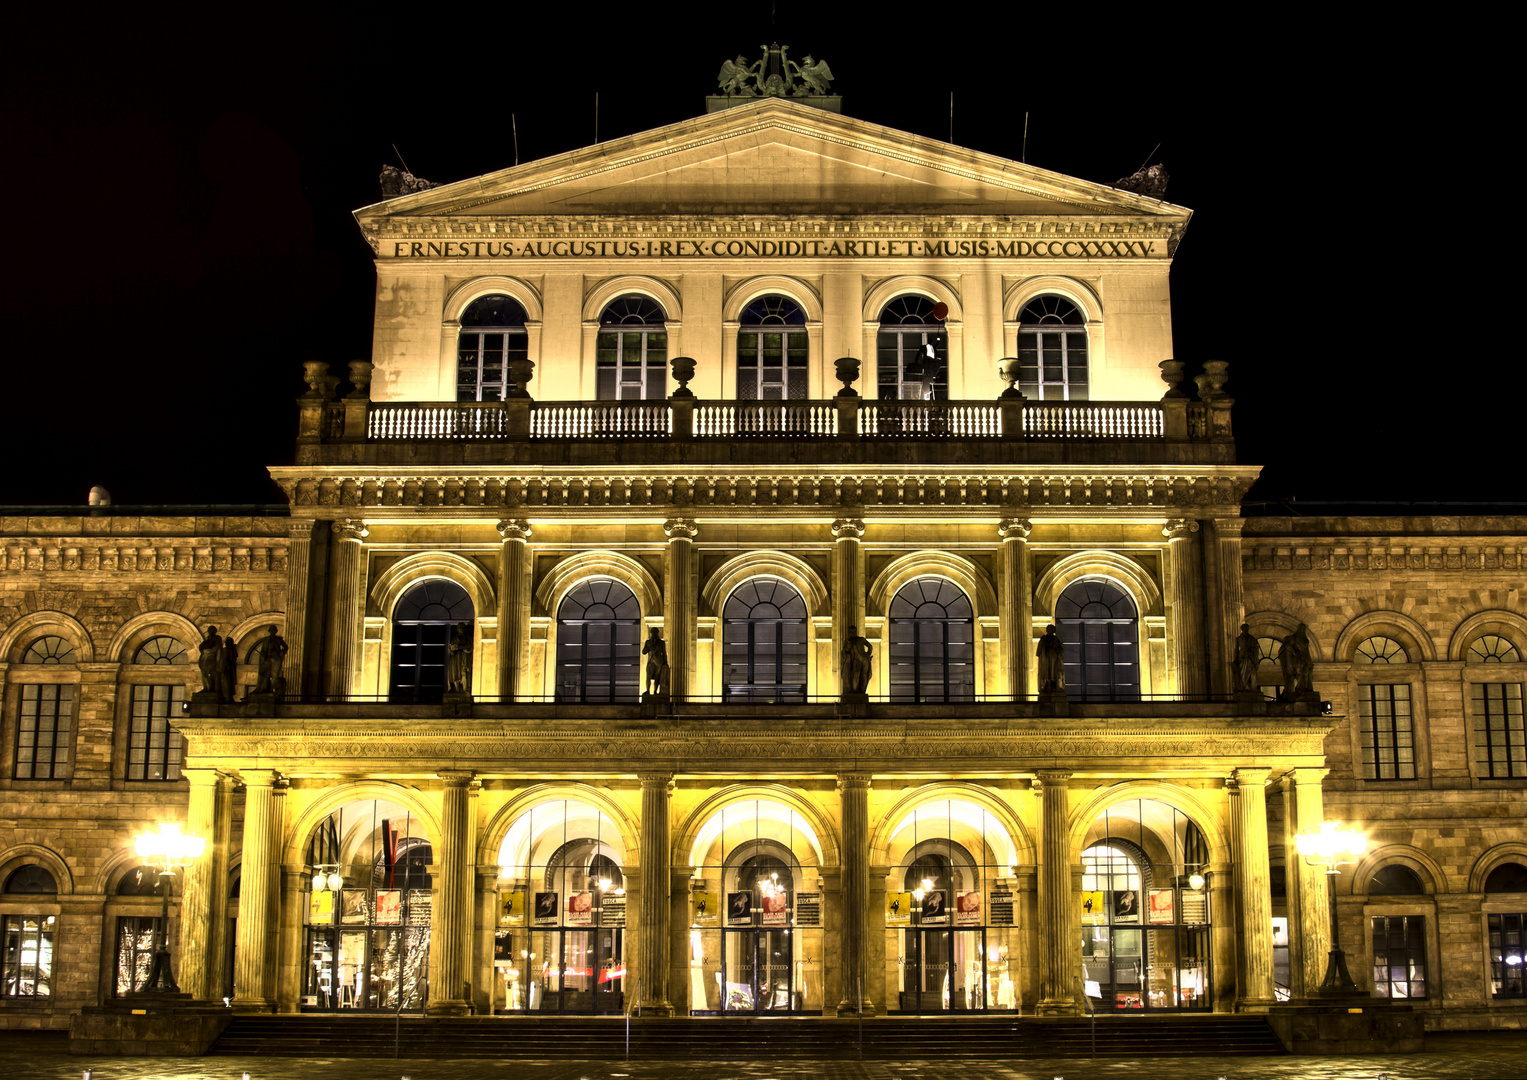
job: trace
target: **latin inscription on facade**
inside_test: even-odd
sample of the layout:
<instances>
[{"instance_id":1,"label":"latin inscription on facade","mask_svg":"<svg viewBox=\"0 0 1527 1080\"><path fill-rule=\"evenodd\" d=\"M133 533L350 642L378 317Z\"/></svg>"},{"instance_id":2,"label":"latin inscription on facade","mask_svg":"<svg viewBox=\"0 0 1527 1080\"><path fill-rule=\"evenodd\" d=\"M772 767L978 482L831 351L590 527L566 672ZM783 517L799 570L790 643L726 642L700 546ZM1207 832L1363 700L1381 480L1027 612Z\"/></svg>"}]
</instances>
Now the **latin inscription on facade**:
<instances>
[{"instance_id":1,"label":"latin inscription on facade","mask_svg":"<svg viewBox=\"0 0 1527 1080\"><path fill-rule=\"evenodd\" d=\"M490 240L384 241L380 252L387 258L608 258L612 257L671 258L741 257L758 258L960 258L983 257L1012 258L1148 258L1162 254L1154 240L1050 239L1032 240L962 239L785 239L702 238L661 240Z\"/></svg>"}]
</instances>

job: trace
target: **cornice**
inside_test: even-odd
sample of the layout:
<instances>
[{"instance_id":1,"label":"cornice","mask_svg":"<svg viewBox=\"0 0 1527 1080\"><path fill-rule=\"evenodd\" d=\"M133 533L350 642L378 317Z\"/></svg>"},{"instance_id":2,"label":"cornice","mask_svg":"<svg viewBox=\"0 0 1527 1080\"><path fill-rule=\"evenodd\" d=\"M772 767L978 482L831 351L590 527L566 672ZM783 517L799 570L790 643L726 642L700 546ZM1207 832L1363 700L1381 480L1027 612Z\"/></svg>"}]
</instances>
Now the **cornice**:
<instances>
[{"instance_id":1,"label":"cornice","mask_svg":"<svg viewBox=\"0 0 1527 1080\"><path fill-rule=\"evenodd\" d=\"M113 574L182 572L193 573L238 572L286 574L288 550L287 542L273 543L266 538L243 543L179 537L169 544L160 538L136 539L76 539L53 537L27 537L23 538L0 538L0 569L9 572L33 571Z\"/></svg>"},{"instance_id":2,"label":"cornice","mask_svg":"<svg viewBox=\"0 0 1527 1080\"><path fill-rule=\"evenodd\" d=\"M1389 575L1396 571L1487 571L1527 569L1527 538L1511 542L1486 540L1463 541L1451 536L1445 541L1399 541L1377 537L1369 543L1355 537L1326 542L1301 539L1242 541L1242 571L1251 580L1261 573L1320 571L1382 572Z\"/></svg>"},{"instance_id":3,"label":"cornice","mask_svg":"<svg viewBox=\"0 0 1527 1080\"><path fill-rule=\"evenodd\" d=\"M868 238L877 239L921 239L935 233L947 239L1016 238L1067 236L1076 238L1115 237L1166 239L1181 227L1178 219L1127 215L1033 216L941 213L804 216L785 212L777 214L752 213L693 215L492 215L465 217L450 215L395 217L363 221L364 234L378 238L466 238L476 240L529 239L617 239L635 237L659 239L780 237L794 239Z\"/></svg>"}]
</instances>

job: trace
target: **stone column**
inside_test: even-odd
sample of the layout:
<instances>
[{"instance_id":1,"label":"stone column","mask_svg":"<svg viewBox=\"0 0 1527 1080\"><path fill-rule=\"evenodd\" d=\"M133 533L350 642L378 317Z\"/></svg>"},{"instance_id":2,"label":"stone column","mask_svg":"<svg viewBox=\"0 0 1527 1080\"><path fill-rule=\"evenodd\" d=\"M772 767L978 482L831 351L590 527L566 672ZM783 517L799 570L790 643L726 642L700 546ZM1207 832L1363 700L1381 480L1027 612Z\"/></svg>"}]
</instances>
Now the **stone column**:
<instances>
[{"instance_id":1,"label":"stone column","mask_svg":"<svg viewBox=\"0 0 1527 1080\"><path fill-rule=\"evenodd\" d=\"M861 518L840 518L832 522L831 531L835 540L832 565L832 679L819 681L823 693L835 696L841 692L842 682L840 667L842 650L849 626L855 626L863 635L865 601L862 568L863 558L861 541L866 524ZM872 663L883 663L882 657L872 657Z\"/></svg>"},{"instance_id":2,"label":"stone column","mask_svg":"<svg viewBox=\"0 0 1527 1080\"><path fill-rule=\"evenodd\" d=\"M216 873L219 847L223 850L223 864L226 868L227 835L218 833L217 803L222 779L214 769L188 769L183 772L189 783L189 797L185 830L188 834L206 838L205 854L184 869L181 890L181 906L178 981L182 991L198 1001L220 996L213 985L213 961L218 958L211 950L214 926L218 918L218 896L226 897L226 882L219 883Z\"/></svg>"},{"instance_id":3,"label":"stone column","mask_svg":"<svg viewBox=\"0 0 1527 1080\"><path fill-rule=\"evenodd\" d=\"M1039 875L1039 917L1041 998L1037 1012L1042 1015L1072 1015L1075 1011L1075 996L1073 955L1078 951L1078 937L1071 924L1075 905L1072 888L1068 784L1071 772L1047 770L1038 773L1034 788L1039 797L1041 844Z\"/></svg>"},{"instance_id":4,"label":"stone column","mask_svg":"<svg viewBox=\"0 0 1527 1080\"><path fill-rule=\"evenodd\" d=\"M208 949L208 996L214 999L221 998L226 991L231 974L228 970L231 928L229 922L233 808L233 780L224 774L217 782L212 836L220 838L220 842L209 848L210 866L209 891L211 921Z\"/></svg>"},{"instance_id":5,"label":"stone column","mask_svg":"<svg viewBox=\"0 0 1527 1080\"><path fill-rule=\"evenodd\" d=\"M465 971L470 926L467 920L468 894L472 878L468 787L473 778L470 772L447 771L438 774L443 783L442 800L442 849L437 859L439 869L433 917L431 950L433 975L428 1013L432 1015L459 1016L468 1013Z\"/></svg>"},{"instance_id":6,"label":"stone column","mask_svg":"<svg viewBox=\"0 0 1527 1080\"><path fill-rule=\"evenodd\" d=\"M1032 640L1032 591L1027 541L1032 525L1028 518L1004 518L999 522L998 530L1002 540L1002 556L1001 595L999 613L999 632L1002 643L1008 692L1017 700L1029 694L1029 658Z\"/></svg>"},{"instance_id":7,"label":"stone column","mask_svg":"<svg viewBox=\"0 0 1527 1080\"><path fill-rule=\"evenodd\" d=\"M673 1012L668 996L668 977L670 965L670 908L668 891L670 883L670 838L669 805L673 779L671 773L644 773L639 776L641 785L640 858L642 881L637 949L637 969L641 1007L644 1015L667 1016Z\"/></svg>"},{"instance_id":8,"label":"stone column","mask_svg":"<svg viewBox=\"0 0 1527 1080\"><path fill-rule=\"evenodd\" d=\"M243 856L241 868L240 901L235 959L235 1007L245 1011L260 1012L270 1011L274 1003L272 989L266 978L268 942L273 903L276 861L273 850L272 824L275 816L275 775L268 771L245 773L245 810L243 826Z\"/></svg>"},{"instance_id":9,"label":"stone column","mask_svg":"<svg viewBox=\"0 0 1527 1080\"><path fill-rule=\"evenodd\" d=\"M336 541L333 571L333 604L330 614L330 644L328 694L340 697L347 697L352 691L358 658L357 627L361 618L359 591L359 572L361 545L369 533L363 521L349 519L334 522L332 526Z\"/></svg>"},{"instance_id":10,"label":"stone column","mask_svg":"<svg viewBox=\"0 0 1527 1080\"><path fill-rule=\"evenodd\" d=\"M1209 571L1206 605L1207 631L1211 664L1210 673L1210 690L1217 695L1230 695L1235 689L1231 671L1234 654L1234 642L1244 617L1241 552L1242 519L1237 518L1217 518L1212 521L1205 562Z\"/></svg>"},{"instance_id":11,"label":"stone column","mask_svg":"<svg viewBox=\"0 0 1527 1080\"><path fill-rule=\"evenodd\" d=\"M283 671L291 696L300 696L304 691L305 684L304 677L308 625L309 579L313 526L313 521L292 519L288 525L287 586L284 626L284 637L289 647Z\"/></svg>"},{"instance_id":12,"label":"stone column","mask_svg":"<svg viewBox=\"0 0 1527 1080\"><path fill-rule=\"evenodd\" d=\"M502 701L512 701L519 692L528 657L531 570L528 545L532 532L530 522L520 519L505 519L496 525L502 538L498 587L498 693Z\"/></svg>"},{"instance_id":13,"label":"stone column","mask_svg":"<svg viewBox=\"0 0 1527 1080\"><path fill-rule=\"evenodd\" d=\"M1309 864L1298 854L1296 837L1298 833L1317 832L1324 819L1321 782L1329 770L1320 768L1293 769L1284 777L1286 874L1288 894L1292 997L1307 997L1317 992L1323 981L1330 948L1327 878L1323 867Z\"/></svg>"},{"instance_id":14,"label":"stone column","mask_svg":"<svg viewBox=\"0 0 1527 1080\"><path fill-rule=\"evenodd\" d=\"M1270 770L1265 768L1241 768L1234 771L1239 803L1233 836L1236 892L1240 921L1237 934L1245 964L1239 984L1241 989L1236 1006L1241 1011L1262 1011L1274 1003L1270 881L1265 786Z\"/></svg>"},{"instance_id":15,"label":"stone column","mask_svg":"<svg viewBox=\"0 0 1527 1080\"><path fill-rule=\"evenodd\" d=\"M664 577L664 633L670 670L670 698L676 701L684 701L692 690L694 645L696 635L695 606L693 600L693 580L695 573L693 550L693 540L697 533L697 525L691 518L672 518L664 522L664 530L668 540L665 556Z\"/></svg>"},{"instance_id":16,"label":"stone column","mask_svg":"<svg viewBox=\"0 0 1527 1080\"><path fill-rule=\"evenodd\" d=\"M1196 535L1200 529L1197 521L1179 518L1170 520L1162 530L1168 541L1171 576L1171 595L1174 629L1172 641L1177 692L1188 697L1208 695L1209 689L1204 632L1202 593L1202 567Z\"/></svg>"},{"instance_id":17,"label":"stone column","mask_svg":"<svg viewBox=\"0 0 1527 1080\"><path fill-rule=\"evenodd\" d=\"M871 779L868 773L845 773L838 776L843 834L842 875L843 919L841 999L836 1011L842 1016L869 1015L875 1015L874 1005L867 992L869 944L869 846L868 801Z\"/></svg>"}]
</instances>

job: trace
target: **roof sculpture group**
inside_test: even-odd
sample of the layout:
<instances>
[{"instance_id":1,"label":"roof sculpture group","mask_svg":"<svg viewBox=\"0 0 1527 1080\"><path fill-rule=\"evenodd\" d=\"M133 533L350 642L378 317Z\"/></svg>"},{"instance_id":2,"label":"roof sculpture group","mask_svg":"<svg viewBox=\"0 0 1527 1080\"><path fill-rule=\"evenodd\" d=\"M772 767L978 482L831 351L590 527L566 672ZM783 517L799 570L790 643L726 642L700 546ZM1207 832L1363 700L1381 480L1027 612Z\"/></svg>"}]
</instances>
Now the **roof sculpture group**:
<instances>
[{"instance_id":1,"label":"roof sculpture group","mask_svg":"<svg viewBox=\"0 0 1527 1080\"><path fill-rule=\"evenodd\" d=\"M825 61L817 61L808 53L800 64L787 58L788 46L771 45L760 47L762 54L760 60L750 64L741 53L733 60L724 60L717 78L721 93L728 97L807 96L828 94L833 75Z\"/></svg>"}]
</instances>

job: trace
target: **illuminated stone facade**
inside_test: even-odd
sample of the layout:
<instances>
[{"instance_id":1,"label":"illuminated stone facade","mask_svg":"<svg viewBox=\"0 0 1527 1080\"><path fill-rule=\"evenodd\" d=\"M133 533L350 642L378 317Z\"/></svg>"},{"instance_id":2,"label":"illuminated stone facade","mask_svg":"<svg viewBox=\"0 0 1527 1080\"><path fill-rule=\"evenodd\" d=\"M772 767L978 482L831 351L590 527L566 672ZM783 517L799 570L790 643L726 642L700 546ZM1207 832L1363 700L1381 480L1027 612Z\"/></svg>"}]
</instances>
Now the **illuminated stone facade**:
<instances>
[{"instance_id":1,"label":"illuminated stone facade","mask_svg":"<svg viewBox=\"0 0 1527 1080\"><path fill-rule=\"evenodd\" d=\"M1188 210L775 99L358 210L378 271L373 363L352 364L345 384L312 365L294 465L271 470L291 502L290 518L46 516L0 520L0 656L5 708L0 879L37 865L0 900L16 936L0 1023L49 1026L118 990L158 900L133 885L129 835L149 820L176 819L214 841L177 896L176 963L183 989L242 1008L509 1012L804 1013L1078 1012L1085 993L1112 1010L1258 1010L1318 983L1327 950L1326 881L1291 858L1291 834L1332 816L1369 829L1371 852L1338 886L1343 935L1358 982L1372 987L1375 917L1421 950L1402 981L1435 1027L1519 1024L1521 979L1491 982L1490 938L1527 910L1508 865L1527 862L1520 752L1523 521L1242 519L1240 505L1258 469L1236 463L1224 364L1187 383L1172 356L1168 271ZM1265 647L1308 625L1318 693L1285 702L1235 690L1235 640L1243 619ZM238 642L236 702L198 698L197 644L210 623ZM287 641L285 698L250 696L269 625ZM1046 692L1035 649L1053 621L1066 641L1066 690ZM872 650L865 696L842 693L842 658L861 636ZM668 694L646 695L642 642L664 640ZM1372 894L1375 874L1397 864L1414 871L1421 892ZM52 954L46 995L24 973L26 942ZM471 674L447 643L463 623Z\"/></svg>"}]
</instances>

